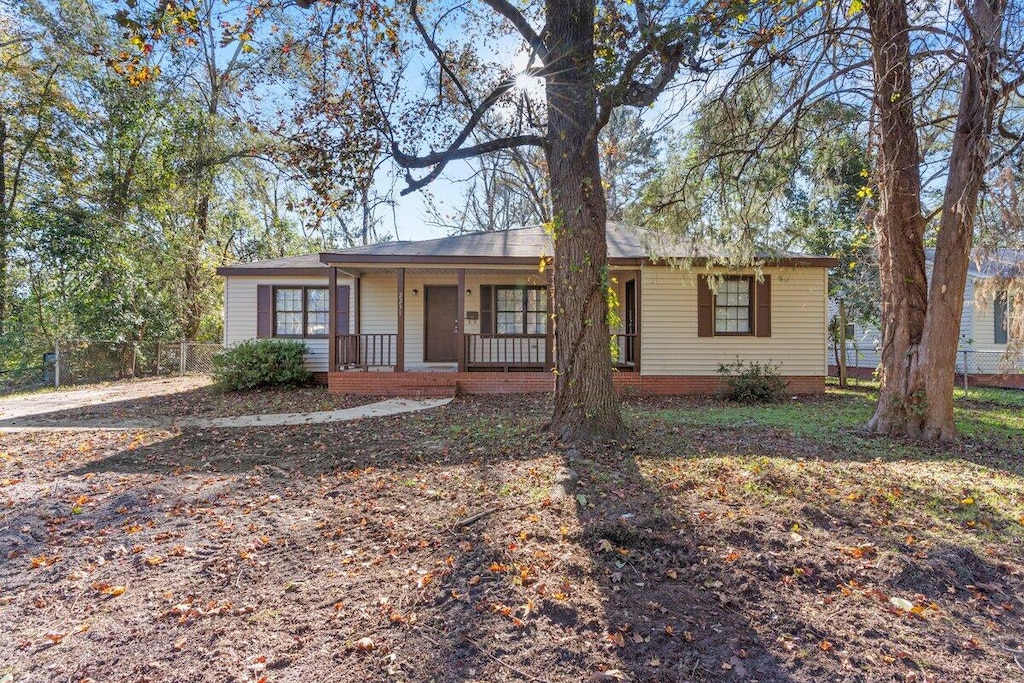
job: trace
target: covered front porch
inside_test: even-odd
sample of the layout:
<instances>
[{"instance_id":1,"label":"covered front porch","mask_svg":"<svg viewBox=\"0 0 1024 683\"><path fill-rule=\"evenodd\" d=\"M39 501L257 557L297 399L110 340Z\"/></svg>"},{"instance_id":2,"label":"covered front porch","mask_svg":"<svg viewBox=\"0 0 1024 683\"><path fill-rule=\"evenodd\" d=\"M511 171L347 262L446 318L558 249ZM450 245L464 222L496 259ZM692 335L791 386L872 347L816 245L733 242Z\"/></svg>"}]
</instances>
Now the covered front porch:
<instances>
[{"instance_id":1,"label":"covered front porch","mask_svg":"<svg viewBox=\"0 0 1024 683\"><path fill-rule=\"evenodd\" d=\"M398 378L384 379L382 375L407 374L435 375L476 373L502 376L501 384L520 384L533 390L547 390L557 353L554 325L555 296L549 273L540 273L535 260L528 266L445 267L440 265L388 266L357 264L330 267L329 366L331 375L363 373L363 378L330 381L336 388L375 381L392 383ZM610 352L620 371L637 372L640 366L639 271L614 272L622 322L610 339ZM521 374L539 374L547 378L542 382L513 378ZM444 380L422 377L412 383L427 386Z\"/></svg>"}]
</instances>

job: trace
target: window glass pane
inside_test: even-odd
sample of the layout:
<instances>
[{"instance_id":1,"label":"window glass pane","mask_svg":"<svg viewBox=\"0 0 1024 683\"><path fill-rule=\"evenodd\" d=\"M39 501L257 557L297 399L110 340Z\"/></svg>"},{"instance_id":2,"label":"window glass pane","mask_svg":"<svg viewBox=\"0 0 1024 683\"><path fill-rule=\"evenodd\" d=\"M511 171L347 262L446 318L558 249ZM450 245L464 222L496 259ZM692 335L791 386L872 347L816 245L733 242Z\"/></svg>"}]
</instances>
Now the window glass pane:
<instances>
[{"instance_id":1,"label":"window glass pane","mask_svg":"<svg viewBox=\"0 0 1024 683\"><path fill-rule=\"evenodd\" d=\"M543 289L529 289L527 293L528 310L535 311L546 311L546 291Z\"/></svg>"},{"instance_id":2,"label":"window glass pane","mask_svg":"<svg viewBox=\"0 0 1024 683\"><path fill-rule=\"evenodd\" d=\"M546 326L547 314L544 312L532 312L528 314L526 334L546 334Z\"/></svg>"},{"instance_id":3,"label":"window glass pane","mask_svg":"<svg viewBox=\"0 0 1024 683\"><path fill-rule=\"evenodd\" d=\"M302 289L277 289L275 296L275 306L277 311L302 311Z\"/></svg>"},{"instance_id":4,"label":"window glass pane","mask_svg":"<svg viewBox=\"0 0 1024 683\"><path fill-rule=\"evenodd\" d=\"M513 312L498 312L497 317L497 324L496 328L498 334L523 334L522 325L523 321L521 315Z\"/></svg>"},{"instance_id":5,"label":"window glass pane","mask_svg":"<svg viewBox=\"0 0 1024 683\"><path fill-rule=\"evenodd\" d=\"M324 335L328 334L329 312L312 311L307 314L307 324L306 335Z\"/></svg>"},{"instance_id":6,"label":"window glass pane","mask_svg":"<svg viewBox=\"0 0 1024 683\"><path fill-rule=\"evenodd\" d=\"M316 289L310 289L306 290L307 300L307 311L329 311L328 289Z\"/></svg>"},{"instance_id":7,"label":"window glass pane","mask_svg":"<svg viewBox=\"0 0 1024 683\"><path fill-rule=\"evenodd\" d=\"M284 312L278 311L276 318L276 326L275 335L289 335L302 336L302 312Z\"/></svg>"},{"instance_id":8,"label":"window glass pane","mask_svg":"<svg viewBox=\"0 0 1024 683\"><path fill-rule=\"evenodd\" d=\"M519 312L523 311L523 291L519 289L502 288L497 291L497 307L498 311L512 311Z\"/></svg>"}]
</instances>

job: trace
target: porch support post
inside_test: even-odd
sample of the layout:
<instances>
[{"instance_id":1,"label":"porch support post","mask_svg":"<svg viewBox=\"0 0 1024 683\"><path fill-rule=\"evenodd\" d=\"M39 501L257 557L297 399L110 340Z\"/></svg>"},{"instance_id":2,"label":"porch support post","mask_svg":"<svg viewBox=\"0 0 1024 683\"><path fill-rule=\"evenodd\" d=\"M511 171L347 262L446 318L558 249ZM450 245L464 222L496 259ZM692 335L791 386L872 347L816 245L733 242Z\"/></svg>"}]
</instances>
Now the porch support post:
<instances>
[{"instance_id":1,"label":"porch support post","mask_svg":"<svg viewBox=\"0 0 1024 683\"><path fill-rule=\"evenodd\" d=\"M466 292L466 271L464 267L457 270L457 309L456 332L456 340L458 352L457 359L457 371L461 373L465 371L466 367L466 354L465 335L464 331L465 323L466 304L465 300Z\"/></svg>"},{"instance_id":2,"label":"porch support post","mask_svg":"<svg viewBox=\"0 0 1024 683\"><path fill-rule=\"evenodd\" d=\"M329 372L334 372L338 371L337 353L338 347L338 340L337 317L338 305L337 296L338 292L337 281L337 267L331 266L329 270L329 321L328 325L329 349Z\"/></svg>"},{"instance_id":3,"label":"porch support post","mask_svg":"<svg viewBox=\"0 0 1024 683\"><path fill-rule=\"evenodd\" d=\"M641 342L642 302L642 270L638 270L634 272L635 287L634 292L635 300L634 304L636 317L635 326L635 337L633 342L634 372L639 374L641 370L641 350L642 346Z\"/></svg>"},{"instance_id":4,"label":"porch support post","mask_svg":"<svg viewBox=\"0 0 1024 683\"><path fill-rule=\"evenodd\" d=\"M397 336L395 358L395 372L404 372L405 332L405 282L406 278L405 267L397 269Z\"/></svg>"},{"instance_id":5,"label":"porch support post","mask_svg":"<svg viewBox=\"0 0 1024 683\"><path fill-rule=\"evenodd\" d=\"M361 310L361 278L357 276L353 278L353 298L354 304L352 312L352 318L353 334L357 335L361 334L360 316Z\"/></svg>"},{"instance_id":6,"label":"porch support post","mask_svg":"<svg viewBox=\"0 0 1024 683\"><path fill-rule=\"evenodd\" d=\"M555 311L554 306L554 286L555 280L553 266L553 262L549 264L547 272L546 301L547 318L546 325L545 352L545 370L552 370L555 365L554 352L554 331L555 319L554 315Z\"/></svg>"}]
</instances>

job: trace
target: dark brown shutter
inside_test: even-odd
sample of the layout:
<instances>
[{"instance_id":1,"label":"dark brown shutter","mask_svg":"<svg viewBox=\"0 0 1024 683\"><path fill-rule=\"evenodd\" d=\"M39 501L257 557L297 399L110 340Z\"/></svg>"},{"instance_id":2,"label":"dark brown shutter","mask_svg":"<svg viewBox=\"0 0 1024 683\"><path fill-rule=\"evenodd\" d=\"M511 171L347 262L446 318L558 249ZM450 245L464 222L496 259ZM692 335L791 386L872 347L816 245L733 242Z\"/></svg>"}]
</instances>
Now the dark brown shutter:
<instances>
[{"instance_id":1,"label":"dark brown shutter","mask_svg":"<svg viewBox=\"0 0 1024 683\"><path fill-rule=\"evenodd\" d=\"M714 304L713 295L709 286L707 276L698 276L697 281L698 337L709 337L714 336Z\"/></svg>"},{"instance_id":2,"label":"dark brown shutter","mask_svg":"<svg viewBox=\"0 0 1024 683\"><path fill-rule=\"evenodd\" d=\"M771 280L770 275L764 275L762 283L755 280L755 297L756 309L755 336L760 337L771 337Z\"/></svg>"},{"instance_id":3,"label":"dark brown shutter","mask_svg":"<svg viewBox=\"0 0 1024 683\"><path fill-rule=\"evenodd\" d=\"M336 333L340 335L345 335L350 333L350 285L338 285L336 295L337 295L336 304Z\"/></svg>"},{"instance_id":4,"label":"dark brown shutter","mask_svg":"<svg viewBox=\"0 0 1024 683\"><path fill-rule=\"evenodd\" d=\"M256 334L257 338L267 338L273 336L273 295L272 286L268 285L257 285L257 329Z\"/></svg>"},{"instance_id":5,"label":"dark brown shutter","mask_svg":"<svg viewBox=\"0 0 1024 683\"><path fill-rule=\"evenodd\" d=\"M493 286L489 285L480 286L480 334L494 334L493 298Z\"/></svg>"}]
</instances>

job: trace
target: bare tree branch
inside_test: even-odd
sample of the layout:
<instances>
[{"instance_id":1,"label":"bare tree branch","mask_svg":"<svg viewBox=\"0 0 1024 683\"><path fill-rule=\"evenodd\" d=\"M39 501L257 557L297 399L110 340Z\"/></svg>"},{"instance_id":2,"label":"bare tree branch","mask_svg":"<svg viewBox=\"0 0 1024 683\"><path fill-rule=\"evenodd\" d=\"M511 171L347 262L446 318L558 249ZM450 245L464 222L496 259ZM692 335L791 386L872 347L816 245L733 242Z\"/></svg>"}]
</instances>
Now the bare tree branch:
<instances>
[{"instance_id":1,"label":"bare tree branch","mask_svg":"<svg viewBox=\"0 0 1024 683\"><path fill-rule=\"evenodd\" d=\"M454 146L443 152L434 153L423 157L416 157L403 154L394 146L392 152L397 164L407 168L421 168L433 165L431 172L422 178L414 179L410 174L406 174L407 187L399 193L404 196L425 186L437 178L450 161L465 159L500 150L528 146L544 147L545 142L544 137L537 135L521 135L492 140L467 147Z\"/></svg>"},{"instance_id":2,"label":"bare tree branch","mask_svg":"<svg viewBox=\"0 0 1024 683\"><path fill-rule=\"evenodd\" d=\"M517 30L527 42L543 64L547 65L550 58L549 50L540 36L532 27L520 11L513 6L508 0L481 0L487 5L509 21Z\"/></svg>"},{"instance_id":3,"label":"bare tree branch","mask_svg":"<svg viewBox=\"0 0 1024 683\"><path fill-rule=\"evenodd\" d=\"M472 108L472 100L459 78L451 69L441 49L423 24L418 12L418 0L410 0L409 11L418 32L437 62L443 73L449 77L462 97L466 106Z\"/></svg>"}]
</instances>

